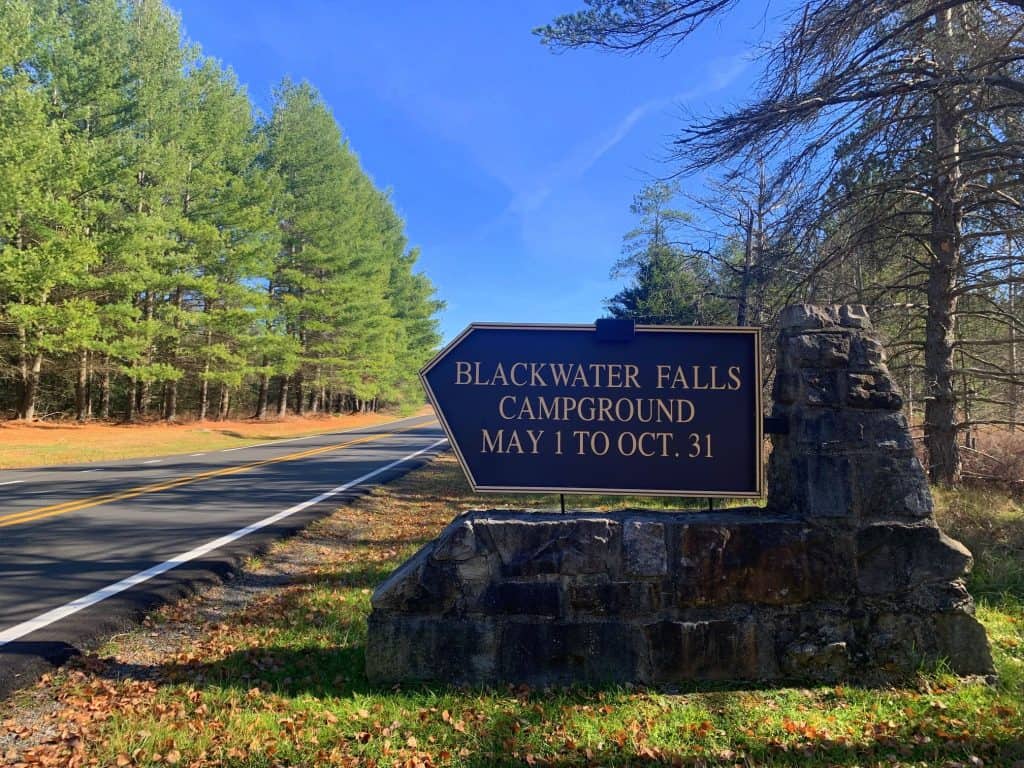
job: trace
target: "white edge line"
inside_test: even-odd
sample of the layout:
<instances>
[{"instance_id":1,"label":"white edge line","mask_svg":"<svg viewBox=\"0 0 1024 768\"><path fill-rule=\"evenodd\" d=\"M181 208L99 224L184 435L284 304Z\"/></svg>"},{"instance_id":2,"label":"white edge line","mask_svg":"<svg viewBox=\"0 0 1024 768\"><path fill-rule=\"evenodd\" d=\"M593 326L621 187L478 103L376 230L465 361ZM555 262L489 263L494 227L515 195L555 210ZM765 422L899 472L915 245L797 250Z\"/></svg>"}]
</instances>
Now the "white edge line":
<instances>
[{"instance_id":1,"label":"white edge line","mask_svg":"<svg viewBox=\"0 0 1024 768\"><path fill-rule=\"evenodd\" d=\"M12 481L8 481L0 483L0 486L4 486L24 482L24 480L14 480Z\"/></svg>"},{"instance_id":2,"label":"white edge line","mask_svg":"<svg viewBox=\"0 0 1024 768\"><path fill-rule=\"evenodd\" d=\"M144 464L150 464L159 463L163 461L163 459L152 459L154 460L150 460L142 462Z\"/></svg>"},{"instance_id":3,"label":"white edge line","mask_svg":"<svg viewBox=\"0 0 1024 768\"><path fill-rule=\"evenodd\" d=\"M447 438L443 438L421 449L310 499L195 548L133 575L0 632L0 648L25 636L96 604L257 531L363 483L372 478L419 456L447 442Z\"/></svg>"}]
</instances>

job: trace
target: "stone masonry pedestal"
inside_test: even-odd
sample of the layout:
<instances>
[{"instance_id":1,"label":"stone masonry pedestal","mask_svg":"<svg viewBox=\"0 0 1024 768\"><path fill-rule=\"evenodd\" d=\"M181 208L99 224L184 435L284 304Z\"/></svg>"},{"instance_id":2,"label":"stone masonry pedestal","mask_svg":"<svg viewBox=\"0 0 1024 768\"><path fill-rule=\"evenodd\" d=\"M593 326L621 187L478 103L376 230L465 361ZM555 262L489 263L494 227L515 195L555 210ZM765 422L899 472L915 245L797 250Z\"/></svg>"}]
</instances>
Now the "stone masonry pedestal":
<instances>
[{"instance_id":1,"label":"stone masonry pedestal","mask_svg":"<svg viewBox=\"0 0 1024 768\"><path fill-rule=\"evenodd\" d=\"M987 674L993 671L988 643L962 579L973 563L969 551L939 531L932 517L932 501L882 349L862 306L789 306L781 315L773 414L788 423L788 433L774 436L769 466L767 507L678 513L625 510L607 514L472 510L458 517L434 540L398 569L373 594L367 646L367 673L371 680L552 684L623 682L659 684L708 679L735 680L885 678L943 659L958 674Z\"/></svg>"}]
</instances>

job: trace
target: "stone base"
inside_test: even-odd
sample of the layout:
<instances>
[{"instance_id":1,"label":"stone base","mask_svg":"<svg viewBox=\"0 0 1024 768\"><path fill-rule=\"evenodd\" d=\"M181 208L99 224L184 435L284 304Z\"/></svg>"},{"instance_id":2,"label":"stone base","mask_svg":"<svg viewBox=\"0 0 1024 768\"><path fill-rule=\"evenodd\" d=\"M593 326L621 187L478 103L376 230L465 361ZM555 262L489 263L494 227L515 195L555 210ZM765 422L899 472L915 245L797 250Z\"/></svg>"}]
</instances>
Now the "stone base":
<instances>
[{"instance_id":1,"label":"stone base","mask_svg":"<svg viewBox=\"0 0 1024 768\"><path fill-rule=\"evenodd\" d=\"M474 511L458 517L437 538L399 568L373 595L367 647L367 675L375 682L418 681L551 684L625 682L652 684L699 680L835 679L902 675L941 659L962 674L988 674L994 671L984 630L973 616L973 603L960 577L970 568L971 554L927 520L856 527L774 515L753 507L726 512L673 514L627 511L607 514Z\"/></svg>"}]
</instances>

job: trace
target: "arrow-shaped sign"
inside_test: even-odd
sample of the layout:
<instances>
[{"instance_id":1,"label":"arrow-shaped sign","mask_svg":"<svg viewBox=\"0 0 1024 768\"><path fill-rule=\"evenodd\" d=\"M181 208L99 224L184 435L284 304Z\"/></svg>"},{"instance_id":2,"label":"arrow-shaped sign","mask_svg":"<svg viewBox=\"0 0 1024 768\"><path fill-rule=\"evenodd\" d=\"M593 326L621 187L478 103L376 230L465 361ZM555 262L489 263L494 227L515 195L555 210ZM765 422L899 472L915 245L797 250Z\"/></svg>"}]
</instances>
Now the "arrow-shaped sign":
<instances>
[{"instance_id":1,"label":"arrow-shaped sign","mask_svg":"<svg viewBox=\"0 0 1024 768\"><path fill-rule=\"evenodd\" d=\"M472 324L421 371L422 381L474 491L507 491L642 494L712 497L757 497L762 495L762 423L759 331L751 328L705 328L625 325L618 321L595 325Z\"/></svg>"}]
</instances>

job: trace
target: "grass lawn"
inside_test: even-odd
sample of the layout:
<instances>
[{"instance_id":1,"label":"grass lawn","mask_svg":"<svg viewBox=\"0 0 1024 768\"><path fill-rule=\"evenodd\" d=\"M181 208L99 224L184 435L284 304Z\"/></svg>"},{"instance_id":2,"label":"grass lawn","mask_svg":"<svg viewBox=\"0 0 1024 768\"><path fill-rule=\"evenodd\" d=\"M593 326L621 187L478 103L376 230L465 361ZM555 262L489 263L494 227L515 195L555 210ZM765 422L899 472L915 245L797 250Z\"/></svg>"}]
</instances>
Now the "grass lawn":
<instances>
[{"instance_id":1,"label":"grass lawn","mask_svg":"<svg viewBox=\"0 0 1024 768\"><path fill-rule=\"evenodd\" d=\"M427 688L376 689L363 675L365 625L371 589L464 507L503 505L555 507L556 498L479 497L470 493L452 456L445 456L398 482L361 499L254 562L237 581L254 592L243 608L231 612L221 605L234 586L165 608L145 628L111 643L0 707L1 756L11 765L342 766L562 766L654 764L705 766L1024 766L1024 510L1002 495L977 491L940 495L942 525L973 547L978 562L971 586L979 597L978 615L988 629L1000 677L998 684L961 680L938 671L924 672L901 687L868 688L851 685L789 688L700 684L672 691L622 687L562 690Z\"/></svg>"},{"instance_id":2,"label":"grass lawn","mask_svg":"<svg viewBox=\"0 0 1024 768\"><path fill-rule=\"evenodd\" d=\"M395 414L378 413L341 416L291 417L274 421L243 420L218 422L119 424L97 422L82 424L71 422L38 422L30 424L0 421L0 469L61 465L167 455L224 449L291 437L362 427L400 418ZM431 412L424 408L422 415Z\"/></svg>"}]
</instances>

